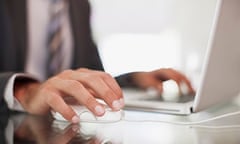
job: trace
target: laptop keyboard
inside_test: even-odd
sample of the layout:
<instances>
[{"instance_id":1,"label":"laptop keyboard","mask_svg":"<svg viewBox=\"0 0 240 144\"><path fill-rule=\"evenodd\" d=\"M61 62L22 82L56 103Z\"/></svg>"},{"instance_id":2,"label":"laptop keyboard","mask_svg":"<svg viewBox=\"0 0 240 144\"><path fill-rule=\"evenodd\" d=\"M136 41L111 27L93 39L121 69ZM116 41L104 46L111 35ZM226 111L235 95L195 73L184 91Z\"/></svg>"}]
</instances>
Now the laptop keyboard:
<instances>
[{"instance_id":1,"label":"laptop keyboard","mask_svg":"<svg viewBox=\"0 0 240 144\"><path fill-rule=\"evenodd\" d=\"M184 103L189 102L194 100L194 95L181 95L173 97L171 96L167 97L169 96L165 96L157 95L159 96L149 97L142 98L139 100L150 101L156 101L169 102L180 103Z\"/></svg>"}]
</instances>

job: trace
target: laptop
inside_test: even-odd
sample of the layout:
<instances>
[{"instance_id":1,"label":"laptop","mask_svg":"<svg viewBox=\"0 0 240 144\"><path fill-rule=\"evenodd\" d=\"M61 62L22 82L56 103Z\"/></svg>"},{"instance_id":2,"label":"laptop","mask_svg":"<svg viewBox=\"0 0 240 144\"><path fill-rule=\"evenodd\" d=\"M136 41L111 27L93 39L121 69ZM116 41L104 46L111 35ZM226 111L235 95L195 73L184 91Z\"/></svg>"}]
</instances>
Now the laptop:
<instances>
[{"instance_id":1,"label":"laptop","mask_svg":"<svg viewBox=\"0 0 240 144\"><path fill-rule=\"evenodd\" d=\"M131 97L131 99L126 98L125 103L125 109L167 113L174 114L189 114L203 110L215 105L226 101L238 95L240 90L240 0L218 0L215 9L215 13L213 22L211 30L209 37L207 51L204 63L201 77L200 86L197 90L196 95L191 97L190 101L186 100L176 102L156 100L152 100L147 97L143 98L135 98Z\"/></svg>"}]
</instances>

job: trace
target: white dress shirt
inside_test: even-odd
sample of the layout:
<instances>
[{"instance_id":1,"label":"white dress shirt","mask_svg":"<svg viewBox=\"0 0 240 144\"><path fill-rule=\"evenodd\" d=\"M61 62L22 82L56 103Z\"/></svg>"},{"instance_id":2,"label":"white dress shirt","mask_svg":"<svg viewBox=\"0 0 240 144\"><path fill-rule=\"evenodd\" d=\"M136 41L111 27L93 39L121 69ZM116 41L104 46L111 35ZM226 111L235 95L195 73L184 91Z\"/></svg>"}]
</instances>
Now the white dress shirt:
<instances>
[{"instance_id":1,"label":"white dress shirt","mask_svg":"<svg viewBox=\"0 0 240 144\"><path fill-rule=\"evenodd\" d=\"M12 76L7 84L4 94L4 97L10 109L15 110L24 111L21 105L18 101L14 96L14 91L13 91L15 79L20 76L23 77L36 79L40 81L43 81L47 79L46 74L46 63L48 54L47 53L47 29L50 16L48 12L50 2L47 0L27 0L28 16L28 43L28 51L27 62L25 66L25 72L30 74L16 74ZM64 56L63 60L62 69L69 69L72 61L72 55L73 41L70 23L68 10L66 10L66 14L64 16L65 22L63 26L63 37L64 41L63 50Z\"/></svg>"}]
</instances>

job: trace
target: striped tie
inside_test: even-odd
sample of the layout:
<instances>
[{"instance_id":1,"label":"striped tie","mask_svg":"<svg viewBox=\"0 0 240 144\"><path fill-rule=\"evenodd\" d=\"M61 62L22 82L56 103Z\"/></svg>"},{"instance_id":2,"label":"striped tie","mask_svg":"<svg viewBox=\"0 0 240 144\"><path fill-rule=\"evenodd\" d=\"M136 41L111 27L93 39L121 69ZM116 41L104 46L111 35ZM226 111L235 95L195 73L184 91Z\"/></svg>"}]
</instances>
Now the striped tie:
<instances>
[{"instance_id":1,"label":"striped tie","mask_svg":"<svg viewBox=\"0 0 240 144\"><path fill-rule=\"evenodd\" d=\"M50 0L50 4L49 8L50 16L48 28L47 45L47 50L49 54L48 60L47 63L47 70L46 72L48 77L52 76L56 74L61 71L62 64L63 58L62 48L63 44L62 30L63 22L63 17L65 10L65 1L63 0Z\"/></svg>"}]
</instances>

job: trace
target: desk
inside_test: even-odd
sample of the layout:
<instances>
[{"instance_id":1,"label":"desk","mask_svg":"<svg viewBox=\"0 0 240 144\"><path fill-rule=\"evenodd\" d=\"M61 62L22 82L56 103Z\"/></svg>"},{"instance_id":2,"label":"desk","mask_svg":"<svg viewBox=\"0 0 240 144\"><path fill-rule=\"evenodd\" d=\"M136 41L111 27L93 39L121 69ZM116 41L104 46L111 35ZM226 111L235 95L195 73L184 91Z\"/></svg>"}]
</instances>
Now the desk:
<instances>
[{"instance_id":1,"label":"desk","mask_svg":"<svg viewBox=\"0 0 240 144\"><path fill-rule=\"evenodd\" d=\"M123 120L113 123L81 123L78 125L73 125L53 120L51 117L42 117L23 114L14 114L7 117L1 117L0 126L0 143L10 143L8 144L17 143L15 144L22 143L26 144L31 143L39 143L43 144L48 143L54 144L65 143L98 144L143 144L157 144L161 143L166 144L240 144L240 128L237 126L240 125L240 115L236 115L212 121L205 123L200 126L193 125L177 124L181 122L187 123L199 121L235 111L240 111L240 106L233 102L219 108L215 107L202 112L186 116L171 115L156 113L150 113L134 111L126 111ZM236 125L236 127L222 128L222 125L228 126L231 125ZM214 126L214 128L209 128L209 126Z\"/></svg>"}]
</instances>

